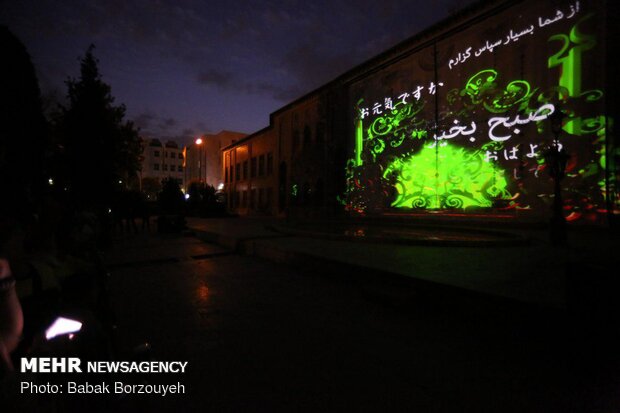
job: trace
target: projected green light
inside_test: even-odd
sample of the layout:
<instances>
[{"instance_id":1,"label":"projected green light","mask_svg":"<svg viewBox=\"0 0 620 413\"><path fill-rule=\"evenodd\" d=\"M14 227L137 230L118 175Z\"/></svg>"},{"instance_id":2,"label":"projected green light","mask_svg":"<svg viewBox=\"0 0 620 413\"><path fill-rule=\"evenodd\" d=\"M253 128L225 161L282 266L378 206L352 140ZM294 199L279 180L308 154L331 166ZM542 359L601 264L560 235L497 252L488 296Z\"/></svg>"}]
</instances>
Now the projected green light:
<instances>
[{"instance_id":1,"label":"projected green light","mask_svg":"<svg viewBox=\"0 0 620 413\"><path fill-rule=\"evenodd\" d=\"M357 121L356 130L355 153L355 166L362 166L362 161L361 156L363 149L363 125L361 119Z\"/></svg>"},{"instance_id":2,"label":"projected green light","mask_svg":"<svg viewBox=\"0 0 620 413\"><path fill-rule=\"evenodd\" d=\"M501 199L510 199L511 195L507 190L507 182L503 170L484 160L483 154L479 151L472 151L465 148L447 145L440 148L438 155L434 148L425 147L417 154L393 161L387 169L386 174L397 173L396 184L397 195L391 206L401 208L423 208L427 209L450 208L491 207L494 201Z\"/></svg>"},{"instance_id":3,"label":"projected green light","mask_svg":"<svg viewBox=\"0 0 620 413\"><path fill-rule=\"evenodd\" d=\"M407 104L400 102L394 105L393 109L381 116L375 119L372 123L366 130L367 136L365 140L360 120L356 130L356 165L362 165L361 154L364 148L364 144L369 150L374 162L378 155L382 154L385 150L388 144L392 148L400 147L407 138L412 139L421 139L427 136L427 132L422 128L427 124L425 120L417 118L417 116L425 106L425 102L421 101L417 101Z\"/></svg>"},{"instance_id":4,"label":"projected green light","mask_svg":"<svg viewBox=\"0 0 620 413\"><path fill-rule=\"evenodd\" d=\"M582 93L582 75L581 71L582 63L582 53L591 49L596 45L596 40L595 36L582 33L579 27L583 22L591 18L594 14L588 14L577 23L571 30L569 35L563 34L557 34L550 37L548 41L558 41L562 43L561 49L555 54L548 59L548 67L552 68L557 66L561 66L559 85L567 90L571 97L579 97Z\"/></svg>"},{"instance_id":5,"label":"projected green light","mask_svg":"<svg viewBox=\"0 0 620 413\"><path fill-rule=\"evenodd\" d=\"M347 211L372 214L389 209L430 209L509 208L545 212L553 195L544 152L555 137L546 114L557 110L564 114L562 129L557 138L571 156L563 183L564 209L572 218L594 220L609 207L616 213L620 207L617 165L620 151L609 133L613 120L603 110L605 93L592 65L601 55L592 13L562 25L549 26L548 19L536 29L547 27L557 29L538 39L531 37L529 50L550 50L545 58L533 60L526 52L522 57L521 76L511 77L516 72L500 59L491 67L462 66L447 74L439 67L436 74L444 89L434 97L424 92L414 96L415 87L406 89L401 78L382 74L380 86L385 92L374 86L368 93L369 99L360 97L355 108L352 149L345 167L346 186L339 200ZM411 78L414 85L423 84L416 70Z\"/></svg>"},{"instance_id":6,"label":"projected green light","mask_svg":"<svg viewBox=\"0 0 620 413\"><path fill-rule=\"evenodd\" d=\"M506 86L504 90L499 89L496 81L499 76L497 71L493 69L485 69L475 74L468 80L464 89L460 93L469 97L474 105L482 104L487 111L491 113L504 113L514 106L524 109L535 90L533 91L530 83L524 80L513 80Z\"/></svg>"}]
</instances>

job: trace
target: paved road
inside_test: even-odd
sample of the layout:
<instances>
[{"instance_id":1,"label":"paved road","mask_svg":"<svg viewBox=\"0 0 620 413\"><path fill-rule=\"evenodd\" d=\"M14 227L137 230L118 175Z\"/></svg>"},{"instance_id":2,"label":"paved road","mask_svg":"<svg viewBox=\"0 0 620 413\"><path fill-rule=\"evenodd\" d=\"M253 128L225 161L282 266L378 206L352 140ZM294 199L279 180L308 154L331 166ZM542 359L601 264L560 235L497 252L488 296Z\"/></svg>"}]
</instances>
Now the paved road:
<instances>
[{"instance_id":1,"label":"paved road","mask_svg":"<svg viewBox=\"0 0 620 413\"><path fill-rule=\"evenodd\" d=\"M604 228L570 227L568 246L550 246L548 230L489 223L483 227L443 226L411 222L398 225L393 222L366 224L342 221L287 224L285 220L271 217L215 218L188 218L188 226L201 238L274 261L288 263L302 261L343 264L349 267L355 266L364 271L379 271L425 282L557 309L571 309L587 296L599 297L607 295L603 292L619 290L620 284L611 275L620 265L620 257L617 253L618 237L615 232ZM611 294L603 300L612 302L617 301ZM486 240L479 239L480 234L485 234ZM392 233L396 228L401 232Z\"/></svg>"},{"instance_id":2,"label":"paved road","mask_svg":"<svg viewBox=\"0 0 620 413\"><path fill-rule=\"evenodd\" d=\"M348 275L340 269L311 270L273 264L253 257L237 255L218 246L181 236L141 236L124 240L111 255L113 303L120 320L120 334L123 344L151 341L156 359L189 361L189 373L180 378L189 393L184 397L150 398L144 410L168 411L243 412L263 411L354 412L611 412L618 408L618 362L602 350L604 342L575 333L563 314L534 312L474 301L470 298L437 297L391 281ZM163 377L161 383L177 382L177 377Z\"/></svg>"}]
</instances>

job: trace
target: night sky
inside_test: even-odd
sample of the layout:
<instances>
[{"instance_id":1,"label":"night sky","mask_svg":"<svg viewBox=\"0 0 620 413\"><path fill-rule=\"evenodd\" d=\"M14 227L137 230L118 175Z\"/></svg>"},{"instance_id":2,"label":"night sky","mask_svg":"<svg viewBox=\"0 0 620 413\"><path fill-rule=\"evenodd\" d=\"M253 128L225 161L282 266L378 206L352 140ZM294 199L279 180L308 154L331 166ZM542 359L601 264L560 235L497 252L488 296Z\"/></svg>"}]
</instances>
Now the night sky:
<instances>
[{"instance_id":1,"label":"night sky","mask_svg":"<svg viewBox=\"0 0 620 413\"><path fill-rule=\"evenodd\" d=\"M6 25L26 46L35 66L44 97L53 96L62 101L66 93L65 79L79 76L79 59L91 43L97 45L94 54L99 60L103 80L111 85L117 104L125 103L128 117L139 126L143 136L177 140L185 144L201 133L216 133L223 129L251 133L268 125L270 113L298 97L331 80L345 71L433 24L472 2L468 0L413 1L407 0L304 1L288 0L266 1L220 1L164 0L155 1L95 0L57 1L43 0L1 1L0 24Z\"/></svg>"}]
</instances>

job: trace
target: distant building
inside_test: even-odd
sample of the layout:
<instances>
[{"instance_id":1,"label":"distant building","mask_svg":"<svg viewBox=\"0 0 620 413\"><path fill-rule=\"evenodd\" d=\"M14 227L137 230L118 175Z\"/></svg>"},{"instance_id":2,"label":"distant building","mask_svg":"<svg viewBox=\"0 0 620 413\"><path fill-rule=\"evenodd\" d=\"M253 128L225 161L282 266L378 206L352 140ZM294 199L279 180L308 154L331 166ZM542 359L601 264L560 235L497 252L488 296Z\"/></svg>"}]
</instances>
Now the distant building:
<instances>
[{"instance_id":1,"label":"distant building","mask_svg":"<svg viewBox=\"0 0 620 413\"><path fill-rule=\"evenodd\" d=\"M207 134L202 136L186 147L185 152L186 159L184 180L186 189L193 182L201 182L214 187L220 190L223 183L221 149L231 144L244 138L248 134L230 131L222 131L216 134Z\"/></svg>"},{"instance_id":2,"label":"distant building","mask_svg":"<svg viewBox=\"0 0 620 413\"><path fill-rule=\"evenodd\" d=\"M141 181L141 187L144 191L144 183L155 180L158 183L167 178L174 178L183 189L185 184L184 175L184 149L180 147L176 142L168 140L164 145L159 139L143 139L142 167L140 179Z\"/></svg>"},{"instance_id":3,"label":"distant building","mask_svg":"<svg viewBox=\"0 0 620 413\"><path fill-rule=\"evenodd\" d=\"M272 129L267 128L249 136L222 149L223 154L222 167L223 182L229 208L237 213L248 214L254 213L271 214L277 214L276 189L278 184L275 170L276 164L274 151L277 147L275 140L275 134Z\"/></svg>"}]
</instances>

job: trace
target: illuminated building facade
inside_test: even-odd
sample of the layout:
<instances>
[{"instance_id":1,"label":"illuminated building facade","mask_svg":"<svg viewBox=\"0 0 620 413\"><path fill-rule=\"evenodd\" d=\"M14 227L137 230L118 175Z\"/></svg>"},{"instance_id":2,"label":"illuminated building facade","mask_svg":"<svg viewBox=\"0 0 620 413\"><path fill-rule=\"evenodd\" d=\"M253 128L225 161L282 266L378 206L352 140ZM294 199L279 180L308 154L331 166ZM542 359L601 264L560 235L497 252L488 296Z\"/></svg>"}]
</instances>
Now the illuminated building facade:
<instances>
[{"instance_id":1,"label":"illuminated building facade","mask_svg":"<svg viewBox=\"0 0 620 413\"><path fill-rule=\"evenodd\" d=\"M186 147L185 152L186 163L185 164L185 184L186 188L193 182L201 182L212 186L217 189L222 187L223 182L221 149L231 144L244 138L247 134L231 131L224 130L216 134L205 134Z\"/></svg>"},{"instance_id":2,"label":"illuminated building facade","mask_svg":"<svg viewBox=\"0 0 620 413\"><path fill-rule=\"evenodd\" d=\"M242 144L248 147L260 139L270 142L275 164L273 179L269 181L276 200L269 210L274 214L322 216L344 211L353 215L448 215L502 217L526 221L545 221L550 217L554 194L553 174L549 174L553 152L562 151L569 156L561 184L564 215L569 222L606 224L618 213L617 167L618 153L612 134L613 118L618 116L616 97L611 93L616 84L609 56L613 10L618 4L601 0L544 2L527 0L519 1L483 1L413 37L272 114L269 127L247 138ZM230 209L239 212L253 210L240 208L243 198L234 180L227 188ZM241 148L234 144L223 151L224 163L228 155L233 171L239 164L231 154ZM562 115L559 131L552 132L552 118ZM241 191L253 191L252 183Z\"/></svg>"},{"instance_id":3,"label":"illuminated building facade","mask_svg":"<svg viewBox=\"0 0 620 413\"><path fill-rule=\"evenodd\" d=\"M222 173L228 208L242 214L274 214L275 210L275 189L277 184L275 180L274 160L275 136L272 129L267 128L245 138L222 149Z\"/></svg>"}]
</instances>

